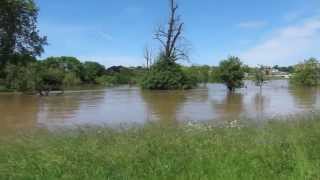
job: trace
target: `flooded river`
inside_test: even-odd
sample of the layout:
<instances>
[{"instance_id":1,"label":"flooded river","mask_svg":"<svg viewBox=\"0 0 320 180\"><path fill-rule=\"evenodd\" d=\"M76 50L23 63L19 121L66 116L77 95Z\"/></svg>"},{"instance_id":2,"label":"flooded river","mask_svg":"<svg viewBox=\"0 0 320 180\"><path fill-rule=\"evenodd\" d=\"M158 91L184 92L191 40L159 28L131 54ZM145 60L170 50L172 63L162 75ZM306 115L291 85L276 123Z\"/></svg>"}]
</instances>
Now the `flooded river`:
<instances>
[{"instance_id":1,"label":"flooded river","mask_svg":"<svg viewBox=\"0 0 320 180\"><path fill-rule=\"evenodd\" d=\"M193 90L183 91L149 91L141 90L137 87L130 87L126 86L111 88L100 89L91 91L74 91L67 92L63 95L44 97L14 94L0 94L0 131L16 131L20 129L26 129L38 127L43 127L47 128L76 126L87 125L97 125L118 126L124 124L141 124L151 121L157 121L161 122L172 121L176 122L197 121L222 121L248 117L259 121L276 116L285 116L308 111L317 110L320 106L320 91L316 88L290 88L287 81L283 80L278 80L267 83L263 88L262 91L251 82L246 82L247 87L236 91L235 93L228 93L224 85L218 84L209 84Z\"/></svg>"}]
</instances>

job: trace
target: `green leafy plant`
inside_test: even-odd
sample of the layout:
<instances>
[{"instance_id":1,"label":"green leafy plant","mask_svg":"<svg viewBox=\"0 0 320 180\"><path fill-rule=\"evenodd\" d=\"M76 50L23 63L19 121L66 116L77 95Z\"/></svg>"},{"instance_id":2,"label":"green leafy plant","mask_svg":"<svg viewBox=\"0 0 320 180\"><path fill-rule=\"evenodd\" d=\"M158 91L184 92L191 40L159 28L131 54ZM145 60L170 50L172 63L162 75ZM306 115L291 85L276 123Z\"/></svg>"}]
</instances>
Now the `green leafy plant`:
<instances>
[{"instance_id":1,"label":"green leafy plant","mask_svg":"<svg viewBox=\"0 0 320 180\"><path fill-rule=\"evenodd\" d=\"M243 86L243 80L245 76L245 73L243 68L243 64L238 57L230 57L226 60L224 60L220 63L218 72L221 80L227 87L229 91L233 91L237 88L239 88Z\"/></svg>"},{"instance_id":2,"label":"green leafy plant","mask_svg":"<svg viewBox=\"0 0 320 180\"><path fill-rule=\"evenodd\" d=\"M143 88L148 89L170 90L175 89L189 89L195 87L197 83L195 78L189 76L185 73L183 71L180 65L171 60L165 59L167 58L163 56L159 58L159 59L151 68L149 72L147 72L142 80L141 84Z\"/></svg>"},{"instance_id":3,"label":"green leafy plant","mask_svg":"<svg viewBox=\"0 0 320 180\"><path fill-rule=\"evenodd\" d=\"M259 66L261 67L255 69L254 76L254 81L257 87L258 85L261 89L264 84L265 83L266 83L267 78L265 73L263 69L263 66Z\"/></svg>"},{"instance_id":4,"label":"green leafy plant","mask_svg":"<svg viewBox=\"0 0 320 180\"><path fill-rule=\"evenodd\" d=\"M318 60L314 58L310 58L309 60L304 61L304 62L299 64L294 67L294 71L293 76L291 79L291 81L293 84L305 86L318 86L320 82L320 65Z\"/></svg>"}]
</instances>

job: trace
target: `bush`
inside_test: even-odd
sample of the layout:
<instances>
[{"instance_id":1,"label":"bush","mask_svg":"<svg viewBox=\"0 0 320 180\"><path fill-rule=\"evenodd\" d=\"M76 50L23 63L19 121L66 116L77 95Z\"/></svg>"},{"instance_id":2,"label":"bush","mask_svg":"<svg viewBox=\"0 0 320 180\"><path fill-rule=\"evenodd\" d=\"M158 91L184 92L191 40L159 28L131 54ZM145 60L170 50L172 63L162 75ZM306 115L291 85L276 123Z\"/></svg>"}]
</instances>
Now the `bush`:
<instances>
[{"instance_id":1,"label":"bush","mask_svg":"<svg viewBox=\"0 0 320 180\"><path fill-rule=\"evenodd\" d=\"M7 65L5 69L6 75L6 80L5 84L7 89L20 91L23 92L32 92L36 90L37 76L36 70L37 71L36 63L32 63L26 66L21 66L10 64Z\"/></svg>"},{"instance_id":2,"label":"bush","mask_svg":"<svg viewBox=\"0 0 320 180\"><path fill-rule=\"evenodd\" d=\"M184 72L189 76L191 76L196 79L198 83L208 83L210 79L211 69L209 66L194 66L194 65L190 67L183 67Z\"/></svg>"},{"instance_id":3,"label":"bush","mask_svg":"<svg viewBox=\"0 0 320 180\"><path fill-rule=\"evenodd\" d=\"M219 74L219 68L215 67L213 68L212 69L209 76L209 82L214 83L222 83L222 81Z\"/></svg>"},{"instance_id":4,"label":"bush","mask_svg":"<svg viewBox=\"0 0 320 180\"><path fill-rule=\"evenodd\" d=\"M14 90L21 92L30 93L40 92L40 94L43 92L48 92L52 90L62 90L63 88L64 75L62 71L58 69L52 68L46 68L43 64L39 63L31 63L25 66L19 65L8 64L5 69L6 73L6 85L7 89Z\"/></svg>"},{"instance_id":5,"label":"bush","mask_svg":"<svg viewBox=\"0 0 320 180\"><path fill-rule=\"evenodd\" d=\"M315 59L313 58L309 58L311 59L307 60L303 63L301 63L295 66L294 70L294 74L291 80L292 83L297 85L310 86L315 86L319 85L320 81L320 69L319 62Z\"/></svg>"},{"instance_id":6,"label":"bush","mask_svg":"<svg viewBox=\"0 0 320 180\"><path fill-rule=\"evenodd\" d=\"M149 72L147 72L142 80L141 84L144 89L148 89L155 90L155 89L162 90L185 89L189 89L195 87L197 83L196 84L196 79L186 75L183 71L180 65L163 57L161 57L151 68Z\"/></svg>"},{"instance_id":7,"label":"bush","mask_svg":"<svg viewBox=\"0 0 320 180\"><path fill-rule=\"evenodd\" d=\"M219 75L222 82L226 84L227 88L231 91L233 91L236 89L234 88L239 88L243 86L243 80L245 76L243 65L239 58L237 57L229 57L228 59L221 62L219 66Z\"/></svg>"},{"instance_id":8,"label":"bush","mask_svg":"<svg viewBox=\"0 0 320 180\"><path fill-rule=\"evenodd\" d=\"M61 69L53 68L47 68L42 64L38 64L37 72L36 87L36 91L41 95L48 95L50 91L58 90L62 90L64 89L63 84L64 77L64 73Z\"/></svg>"},{"instance_id":9,"label":"bush","mask_svg":"<svg viewBox=\"0 0 320 180\"><path fill-rule=\"evenodd\" d=\"M76 74L71 72L72 73L67 73L64 75L63 84L65 86L73 86L81 84L81 80L80 79Z\"/></svg>"},{"instance_id":10,"label":"bush","mask_svg":"<svg viewBox=\"0 0 320 180\"><path fill-rule=\"evenodd\" d=\"M83 65L83 67L82 80L87 83L96 83L95 80L98 77L102 76L105 72L105 67L102 65L98 63L94 62L85 62Z\"/></svg>"},{"instance_id":11,"label":"bush","mask_svg":"<svg viewBox=\"0 0 320 180\"><path fill-rule=\"evenodd\" d=\"M107 86L113 86L117 84L117 80L115 76L113 76L103 75L103 76L96 78L95 81L97 84Z\"/></svg>"},{"instance_id":12,"label":"bush","mask_svg":"<svg viewBox=\"0 0 320 180\"><path fill-rule=\"evenodd\" d=\"M261 88L266 81L267 80L265 72L263 71L263 67L259 67L261 68L256 68L254 74L254 81L257 87L258 86Z\"/></svg>"}]
</instances>

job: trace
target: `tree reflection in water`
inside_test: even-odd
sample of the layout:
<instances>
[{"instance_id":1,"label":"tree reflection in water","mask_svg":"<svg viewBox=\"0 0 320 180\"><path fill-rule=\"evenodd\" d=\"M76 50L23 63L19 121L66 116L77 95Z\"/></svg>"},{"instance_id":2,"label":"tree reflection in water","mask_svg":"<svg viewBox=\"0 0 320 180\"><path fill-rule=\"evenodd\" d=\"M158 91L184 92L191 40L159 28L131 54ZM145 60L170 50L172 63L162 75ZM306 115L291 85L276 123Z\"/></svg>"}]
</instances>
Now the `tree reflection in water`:
<instances>
[{"instance_id":1,"label":"tree reflection in water","mask_svg":"<svg viewBox=\"0 0 320 180\"><path fill-rule=\"evenodd\" d=\"M140 92L145 102L148 109L148 114L150 114L149 118L153 119L157 119L161 122L166 123L176 123L177 121L177 114L186 99L186 96L185 91L153 91L145 90Z\"/></svg>"},{"instance_id":2,"label":"tree reflection in water","mask_svg":"<svg viewBox=\"0 0 320 180\"><path fill-rule=\"evenodd\" d=\"M215 101L213 102L213 106L215 110L217 113L217 118L224 119L229 119L239 118L245 111L244 103L243 100L244 98L242 93L232 92L226 92L225 95L224 99L221 100L223 101Z\"/></svg>"},{"instance_id":3,"label":"tree reflection in water","mask_svg":"<svg viewBox=\"0 0 320 180\"><path fill-rule=\"evenodd\" d=\"M254 108L256 113L257 119L258 120L262 120L264 117L264 113L266 106L266 101L267 101L265 96L263 94L263 90L260 89L259 92L256 93L254 97Z\"/></svg>"},{"instance_id":4,"label":"tree reflection in water","mask_svg":"<svg viewBox=\"0 0 320 180\"><path fill-rule=\"evenodd\" d=\"M317 99L319 94L319 88L315 87L290 87L289 91L290 93L293 97L298 108L301 108L309 110L314 109L317 103Z\"/></svg>"}]
</instances>

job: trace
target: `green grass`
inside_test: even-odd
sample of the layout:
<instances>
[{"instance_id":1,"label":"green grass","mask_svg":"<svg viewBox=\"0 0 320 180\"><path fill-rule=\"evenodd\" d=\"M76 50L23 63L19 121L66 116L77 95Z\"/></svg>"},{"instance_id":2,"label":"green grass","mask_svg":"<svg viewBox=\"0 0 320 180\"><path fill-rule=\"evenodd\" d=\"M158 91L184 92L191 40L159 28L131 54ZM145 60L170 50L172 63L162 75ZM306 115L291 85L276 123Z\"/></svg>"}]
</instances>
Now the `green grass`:
<instances>
[{"instance_id":1,"label":"green grass","mask_svg":"<svg viewBox=\"0 0 320 180\"><path fill-rule=\"evenodd\" d=\"M68 131L63 131L52 133L42 130L26 133L20 135L2 136L0 140L0 179L111 179L133 179L140 180L145 179L149 180L156 179L192 179L219 179L223 180L234 179L248 180L253 179L320 179L320 115L310 115L294 120L271 121L263 125L239 126L239 122L233 122L228 127L213 127L209 125L190 125L163 127L159 125L147 125L142 128L134 128L123 130L115 130L104 128L90 128Z\"/></svg>"}]
</instances>

